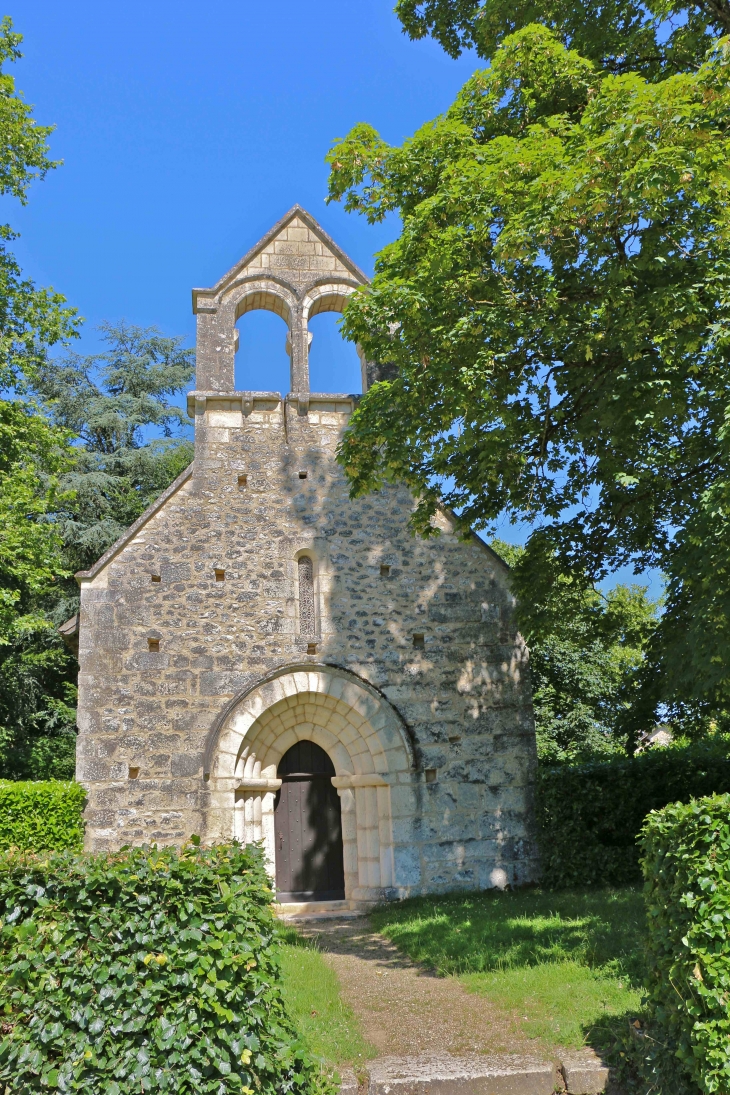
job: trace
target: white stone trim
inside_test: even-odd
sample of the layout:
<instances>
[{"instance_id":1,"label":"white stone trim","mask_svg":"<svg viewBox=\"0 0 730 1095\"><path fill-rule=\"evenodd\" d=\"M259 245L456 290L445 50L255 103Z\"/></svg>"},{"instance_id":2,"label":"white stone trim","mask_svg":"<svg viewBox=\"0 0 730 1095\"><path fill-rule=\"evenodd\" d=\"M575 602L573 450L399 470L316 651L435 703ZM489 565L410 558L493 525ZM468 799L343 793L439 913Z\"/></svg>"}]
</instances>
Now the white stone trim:
<instances>
[{"instance_id":1,"label":"white stone trim","mask_svg":"<svg viewBox=\"0 0 730 1095\"><path fill-rule=\"evenodd\" d=\"M281 781L276 776L277 766L284 753L299 740L310 740L321 746L332 759L336 774L332 781L341 798L346 900L354 907L382 900L384 891L395 885L392 828L391 783L410 782L413 769L409 748L398 715L383 697L341 670L320 666L305 669L297 667L261 684L229 709L220 730L209 776L211 801L206 839L210 841L235 838L245 843L263 841L270 873L275 874L274 798Z\"/></svg>"}]
</instances>

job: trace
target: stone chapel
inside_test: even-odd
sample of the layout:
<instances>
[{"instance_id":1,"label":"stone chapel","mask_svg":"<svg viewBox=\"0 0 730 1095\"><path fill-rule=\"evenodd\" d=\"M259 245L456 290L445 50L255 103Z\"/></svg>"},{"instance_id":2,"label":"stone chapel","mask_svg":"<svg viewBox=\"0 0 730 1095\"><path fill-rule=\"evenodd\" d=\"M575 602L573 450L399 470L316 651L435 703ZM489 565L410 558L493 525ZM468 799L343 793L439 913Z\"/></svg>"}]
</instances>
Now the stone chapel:
<instances>
[{"instance_id":1,"label":"stone chapel","mask_svg":"<svg viewBox=\"0 0 730 1095\"><path fill-rule=\"evenodd\" d=\"M116 849L124 844L181 843L195 833L205 842L262 841L280 902L341 902L353 909L405 895L525 883L537 875L530 806L537 756L525 646L515 627L507 566L480 538L459 539L449 512L438 514L439 536L426 541L413 537L407 523L414 503L406 487L392 485L353 501L335 452L358 395L310 392L308 320L322 311L338 311L367 278L302 207L295 207L212 288L193 290L193 311L197 315L196 390L188 394L188 411L195 423L195 460L89 571L81 572L77 778L87 790L86 839L88 850ZM236 321L250 309L271 309L287 322L291 392L235 391ZM361 355L363 392L379 374Z\"/></svg>"}]
</instances>

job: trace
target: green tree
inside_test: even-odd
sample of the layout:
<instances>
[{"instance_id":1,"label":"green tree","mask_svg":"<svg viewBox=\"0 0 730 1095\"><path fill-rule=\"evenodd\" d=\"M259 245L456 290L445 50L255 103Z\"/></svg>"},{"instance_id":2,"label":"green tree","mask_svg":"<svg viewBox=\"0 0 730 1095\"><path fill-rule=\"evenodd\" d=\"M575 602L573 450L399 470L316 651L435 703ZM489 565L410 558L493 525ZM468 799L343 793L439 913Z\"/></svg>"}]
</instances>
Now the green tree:
<instances>
[{"instance_id":1,"label":"green tree","mask_svg":"<svg viewBox=\"0 0 730 1095\"><path fill-rule=\"evenodd\" d=\"M64 572L63 546L55 518L68 502L59 483L71 464L68 432L50 424L28 393L48 359L49 349L77 335L80 320L61 295L50 289L40 289L24 276L8 246L15 236L9 225L0 225L0 392L5 397L0 399L0 775L67 775L73 772L74 724L72 670L74 662L58 636L47 609L57 595ZM20 58L20 38L7 17L0 26L0 194L13 196L25 205L29 186L58 165L49 158L48 139L53 127L38 125L10 75L1 67Z\"/></svg>"},{"instance_id":2,"label":"green tree","mask_svg":"<svg viewBox=\"0 0 730 1095\"><path fill-rule=\"evenodd\" d=\"M194 350L183 348L181 337L165 337L155 328L141 328L121 323L104 323L100 329L108 350L96 355L71 354L46 364L37 375L36 389L54 423L78 437L73 465L61 483L74 499L59 523L69 566L75 570L88 568L189 464L193 457L192 443L180 434L189 423L186 412L171 401L185 390L194 373Z\"/></svg>"},{"instance_id":3,"label":"green tree","mask_svg":"<svg viewBox=\"0 0 730 1095\"><path fill-rule=\"evenodd\" d=\"M52 536L54 552L46 558L39 552L27 569L35 612L31 617L16 614L7 643L0 650L0 773L7 778L71 778L75 766L76 659L62 644L55 627L78 610L78 589L72 575L95 561L192 460L192 445L177 434L186 417L170 400L189 382L193 367L193 351L181 349L181 338L165 338L157 330L105 323L102 329L108 352L86 357L76 354L43 363L35 374L34 389L49 418L36 417L48 435L61 439L74 435L75 443L65 449L53 483L54 497L29 484L28 505L44 498L53 519L41 527ZM6 555L17 567L30 547L9 541ZM4 557L4 543L0 537L0 576Z\"/></svg>"},{"instance_id":4,"label":"green tree","mask_svg":"<svg viewBox=\"0 0 730 1095\"><path fill-rule=\"evenodd\" d=\"M665 74L699 67L714 38L730 33L730 4L725 0L650 0L646 4L631 0L474 0L398 0L395 9L407 34L416 40L431 34L453 58L465 49L474 48L480 56L490 59L509 35L534 23L540 23L553 30L563 43L608 72L619 73L638 71L651 78L660 78Z\"/></svg>"},{"instance_id":5,"label":"green tree","mask_svg":"<svg viewBox=\"0 0 730 1095\"><path fill-rule=\"evenodd\" d=\"M369 125L358 125L330 151L330 197L376 221L395 211L403 219L400 237L380 252L371 289L354 294L345 311L344 330L373 360L391 364L390 378L375 385L362 400L340 450L355 495L376 487L382 479L403 478L420 498L414 526L427 535L439 495L470 526L490 528L501 514L535 525L521 568L540 597L554 568L589 587L622 563L659 567L669 576L668 612L678 595L695 596L673 563L708 499L728 480L728 454L721 436L730 399L728 356L730 248L730 148L728 143L730 51L721 42L698 69L652 82L635 73L611 75L563 45L551 30L533 24L506 38L493 55L491 69L474 74L450 109L399 147L388 146ZM713 651L724 683L730 675L725 654L730 634L714 632Z\"/></svg>"},{"instance_id":6,"label":"green tree","mask_svg":"<svg viewBox=\"0 0 730 1095\"><path fill-rule=\"evenodd\" d=\"M606 593L562 573L553 560L550 578L537 591L520 569L525 550L495 539L490 545L513 567L512 580L519 597L518 610L520 628L529 646L538 752L543 763L581 762L631 750L626 716L633 708L642 680L647 647L656 629L659 606L648 598L646 586L618 584Z\"/></svg>"}]
</instances>

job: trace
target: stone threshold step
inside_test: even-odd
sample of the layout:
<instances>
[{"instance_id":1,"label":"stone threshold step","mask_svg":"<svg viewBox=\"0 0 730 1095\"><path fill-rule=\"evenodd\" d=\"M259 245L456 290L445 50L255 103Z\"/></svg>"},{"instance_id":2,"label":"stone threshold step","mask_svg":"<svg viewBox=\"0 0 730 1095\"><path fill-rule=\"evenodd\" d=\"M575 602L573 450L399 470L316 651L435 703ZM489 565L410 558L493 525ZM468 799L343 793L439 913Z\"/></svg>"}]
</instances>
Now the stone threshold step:
<instances>
[{"instance_id":1,"label":"stone threshold step","mask_svg":"<svg viewBox=\"0 0 730 1095\"><path fill-rule=\"evenodd\" d=\"M612 1085L608 1068L592 1050L584 1050L552 1062L526 1056L482 1056L456 1057L441 1055L379 1058L364 1065L367 1078L364 1088L365 1095L553 1095L556 1091L568 1095L621 1095ZM355 1072L343 1068L340 1095L362 1095Z\"/></svg>"},{"instance_id":2,"label":"stone threshold step","mask_svg":"<svg viewBox=\"0 0 730 1095\"><path fill-rule=\"evenodd\" d=\"M274 915L281 920L294 922L337 918L346 919L353 919L365 914L351 909L346 901L334 901L291 902L275 904L273 907Z\"/></svg>"}]
</instances>

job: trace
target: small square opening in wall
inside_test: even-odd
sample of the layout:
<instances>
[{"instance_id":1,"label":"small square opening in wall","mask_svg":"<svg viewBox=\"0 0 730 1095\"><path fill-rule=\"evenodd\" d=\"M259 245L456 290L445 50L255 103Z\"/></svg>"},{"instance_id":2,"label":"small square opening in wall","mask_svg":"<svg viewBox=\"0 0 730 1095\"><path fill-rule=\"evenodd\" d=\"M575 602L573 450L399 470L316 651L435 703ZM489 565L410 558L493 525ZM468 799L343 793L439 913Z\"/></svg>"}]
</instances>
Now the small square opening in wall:
<instances>
[{"instance_id":1,"label":"small square opening in wall","mask_svg":"<svg viewBox=\"0 0 730 1095\"><path fill-rule=\"evenodd\" d=\"M301 480L306 480L308 477L308 472L305 470L300 470L298 473L298 478Z\"/></svg>"},{"instance_id":2,"label":"small square opening in wall","mask_svg":"<svg viewBox=\"0 0 730 1095\"><path fill-rule=\"evenodd\" d=\"M214 571L215 577L216 582L223 582L225 579L225 570L216 568Z\"/></svg>"},{"instance_id":3,"label":"small square opening in wall","mask_svg":"<svg viewBox=\"0 0 730 1095\"><path fill-rule=\"evenodd\" d=\"M239 474L237 480L239 489L242 489L246 487L248 483L248 476L245 474Z\"/></svg>"},{"instance_id":4,"label":"small square opening in wall","mask_svg":"<svg viewBox=\"0 0 730 1095\"><path fill-rule=\"evenodd\" d=\"M423 633L413 633L413 647L416 649L425 649L425 637Z\"/></svg>"},{"instance_id":5,"label":"small square opening in wall","mask_svg":"<svg viewBox=\"0 0 730 1095\"><path fill-rule=\"evenodd\" d=\"M425 771L425 779L427 783L432 783L436 782L437 778L437 768L426 768Z\"/></svg>"},{"instance_id":6,"label":"small square opening in wall","mask_svg":"<svg viewBox=\"0 0 730 1095\"><path fill-rule=\"evenodd\" d=\"M307 655L315 655L317 652L317 643L307 643Z\"/></svg>"},{"instance_id":7,"label":"small square opening in wall","mask_svg":"<svg viewBox=\"0 0 730 1095\"><path fill-rule=\"evenodd\" d=\"M152 574L151 577L151 582L154 583L160 583L161 581L161 576L156 574Z\"/></svg>"},{"instance_id":8,"label":"small square opening in wall","mask_svg":"<svg viewBox=\"0 0 730 1095\"><path fill-rule=\"evenodd\" d=\"M160 648L160 640L158 639L148 638L148 650L151 652L159 652Z\"/></svg>"},{"instance_id":9,"label":"small square opening in wall","mask_svg":"<svg viewBox=\"0 0 730 1095\"><path fill-rule=\"evenodd\" d=\"M140 772L140 768L136 767L130 766L128 770L128 776L130 780L134 780L138 779Z\"/></svg>"},{"instance_id":10,"label":"small square opening in wall","mask_svg":"<svg viewBox=\"0 0 730 1095\"><path fill-rule=\"evenodd\" d=\"M390 576L391 568L390 564L380 564L380 577L386 577Z\"/></svg>"}]
</instances>

